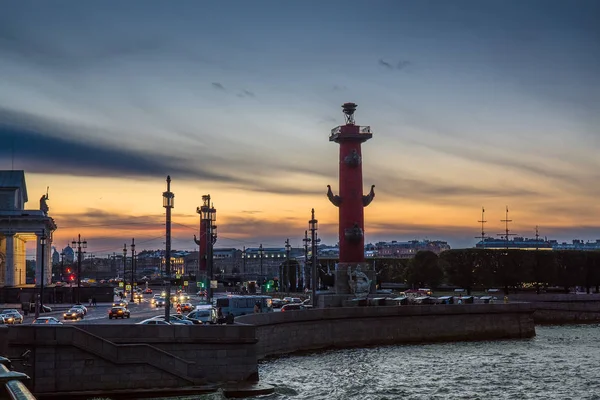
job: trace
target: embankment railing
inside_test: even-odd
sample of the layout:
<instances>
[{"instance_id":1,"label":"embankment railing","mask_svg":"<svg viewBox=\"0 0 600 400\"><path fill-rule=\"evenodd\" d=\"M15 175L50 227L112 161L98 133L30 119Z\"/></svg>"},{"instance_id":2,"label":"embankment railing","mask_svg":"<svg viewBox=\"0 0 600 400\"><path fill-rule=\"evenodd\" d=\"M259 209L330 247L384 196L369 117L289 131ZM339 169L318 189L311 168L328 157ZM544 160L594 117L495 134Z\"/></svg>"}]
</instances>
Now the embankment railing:
<instances>
[{"instance_id":1,"label":"embankment railing","mask_svg":"<svg viewBox=\"0 0 600 400\"><path fill-rule=\"evenodd\" d=\"M6 358L0 356L0 383L3 387L4 393L0 394L0 398L4 398L4 396L8 396L9 399L14 400L35 400L34 396L23 383L30 378L25 374L13 371L11 368L11 362Z\"/></svg>"}]
</instances>

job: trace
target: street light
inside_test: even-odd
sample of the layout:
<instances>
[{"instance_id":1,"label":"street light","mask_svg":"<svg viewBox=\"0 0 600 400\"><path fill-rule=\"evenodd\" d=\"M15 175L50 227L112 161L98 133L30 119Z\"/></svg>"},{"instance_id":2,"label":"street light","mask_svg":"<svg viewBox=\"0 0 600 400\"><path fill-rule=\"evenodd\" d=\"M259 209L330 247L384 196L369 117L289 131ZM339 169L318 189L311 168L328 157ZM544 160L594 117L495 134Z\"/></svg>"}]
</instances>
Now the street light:
<instances>
[{"instance_id":1,"label":"street light","mask_svg":"<svg viewBox=\"0 0 600 400\"><path fill-rule=\"evenodd\" d=\"M39 316L40 308L43 308L43 302L44 280L44 257L46 241L47 238L44 230L41 235L39 240L41 247L40 273L40 291L38 295L37 308L36 306L35 318L37 319Z\"/></svg>"},{"instance_id":2,"label":"street light","mask_svg":"<svg viewBox=\"0 0 600 400\"><path fill-rule=\"evenodd\" d=\"M64 281L64 255L65 257L64 249L63 250L60 254L61 260L61 271L59 276L61 277L61 281Z\"/></svg>"},{"instance_id":3,"label":"street light","mask_svg":"<svg viewBox=\"0 0 600 400\"><path fill-rule=\"evenodd\" d=\"M123 289L123 293L124 295L127 288L127 284L126 282L127 278L126 271L127 251L127 245L128 244L124 243L123 252L123 285L124 285Z\"/></svg>"},{"instance_id":4,"label":"street light","mask_svg":"<svg viewBox=\"0 0 600 400\"><path fill-rule=\"evenodd\" d=\"M260 269L260 279L261 291L262 293L263 274L263 258L264 250L262 244L260 244L259 246L258 255L259 253Z\"/></svg>"},{"instance_id":5,"label":"street light","mask_svg":"<svg viewBox=\"0 0 600 400\"><path fill-rule=\"evenodd\" d=\"M132 238L131 249L131 302L134 302L134 298L135 274L135 243L134 238Z\"/></svg>"},{"instance_id":6,"label":"street light","mask_svg":"<svg viewBox=\"0 0 600 400\"><path fill-rule=\"evenodd\" d=\"M312 303L313 307L317 307L316 293L317 289L318 282L317 269L317 244L316 233L318 229L318 220L315 219L315 213L314 208L311 211L311 219L309 222L309 229L311 233L311 243L312 247L311 262L312 269L311 273L312 277L312 283L311 281L312 291L311 295L312 297Z\"/></svg>"},{"instance_id":7,"label":"street light","mask_svg":"<svg viewBox=\"0 0 600 400\"><path fill-rule=\"evenodd\" d=\"M286 290L289 295L289 282L290 284L289 275L289 268L290 254L291 246L289 242L289 238L287 238L285 243L286 257L286 261L285 284ZM298 277L296 277L296 282L298 279ZM281 284L282 282L283 284L283 278L282 280Z\"/></svg>"},{"instance_id":8,"label":"street light","mask_svg":"<svg viewBox=\"0 0 600 400\"><path fill-rule=\"evenodd\" d=\"M171 292L171 226L171 211L174 206L174 194L170 190L171 179L168 175L166 180L167 184L167 191L163 192L163 206L166 210L166 238L165 261L165 268L167 276L166 298L165 315L165 321L170 322Z\"/></svg>"},{"instance_id":9,"label":"street light","mask_svg":"<svg viewBox=\"0 0 600 400\"><path fill-rule=\"evenodd\" d=\"M87 240L81 240L81 236L79 233L77 241L73 240L71 244L72 248L77 250L77 304L80 304L81 278L81 271L82 255L86 252L81 250L87 248Z\"/></svg>"}]
</instances>

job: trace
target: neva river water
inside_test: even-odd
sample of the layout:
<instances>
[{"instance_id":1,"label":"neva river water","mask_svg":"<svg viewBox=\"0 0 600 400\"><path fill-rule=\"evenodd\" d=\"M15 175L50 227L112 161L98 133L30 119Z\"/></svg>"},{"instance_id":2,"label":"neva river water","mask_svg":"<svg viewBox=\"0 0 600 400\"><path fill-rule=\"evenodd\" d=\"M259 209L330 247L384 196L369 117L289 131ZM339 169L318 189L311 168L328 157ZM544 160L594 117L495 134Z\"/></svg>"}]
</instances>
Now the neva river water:
<instances>
[{"instance_id":1,"label":"neva river water","mask_svg":"<svg viewBox=\"0 0 600 400\"><path fill-rule=\"evenodd\" d=\"M537 335L534 339L505 341L393 346L333 351L304 356L291 356L265 362L260 367L261 381L278 386L276 393L262 399L358 399L362 400L405 399L409 400L451 399L600 399L600 325L577 325L573 326L536 327Z\"/></svg>"},{"instance_id":2,"label":"neva river water","mask_svg":"<svg viewBox=\"0 0 600 400\"><path fill-rule=\"evenodd\" d=\"M537 336L533 339L504 341L392 346L330 351L300 356L288 356L264 362L259 367L261 381L277 386L276 393L259 398L273 400L295 399L384 400L439 400L551 399L600 399L600 325L577 325L571 326L536 327ZM209 395L185 397L185 399L223 399L219 393Z\"/></svg>"}]
</instances>

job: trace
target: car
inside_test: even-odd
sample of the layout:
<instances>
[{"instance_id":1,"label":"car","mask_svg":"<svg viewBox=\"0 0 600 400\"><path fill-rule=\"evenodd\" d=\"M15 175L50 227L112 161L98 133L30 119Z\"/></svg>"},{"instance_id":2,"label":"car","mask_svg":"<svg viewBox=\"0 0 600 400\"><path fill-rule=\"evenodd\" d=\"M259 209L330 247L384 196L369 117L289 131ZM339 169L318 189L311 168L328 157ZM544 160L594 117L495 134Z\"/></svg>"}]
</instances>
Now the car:
<instances>
[{"instance_id":1,"label":"car","mask_svg":"<svg viewBox=\"0 0 600 400\"><path fill-rule=\"evenodd\" d=\"M163 297L159 294L154 294L151 300L151 304L154 304L156 300L161 298Z\"/></svg>"},{"instance_id":2,"label":"car","mask_svg":"<svg viewBox=\"0 0 600 400\"><path fill-rule=\"evenodd\" d=\"M136 301L141 302L143 298L143 295L140 293L135 293L134 296L134 301Z\"/></svg>"},{"instance_id":3,"label":"car","mask_svg":"<svg viewBox=\"0 0 600 400\"><path fill-rule=\"evenodd\" d=\"M182 293L176 296L176 302L178 303L182 303L186 302L190 300L190 296Z\"/></svg>"},{"instance_id":4,"label":"car","mask_svg":"<svg viewBox=\"0 0 600 400\"><path fill-rule=\"evenodd\" d=\"M282 301L283 303L283 305L288 304L293 302L293 298L291 297L284 297Z\"/></svg>"},{"instance_id":5,"label":"car","mask_svg":"<svg viewBox=\"0 0 600 400\"><path fill-rule=\"evenodd\" d=\"M172 325L172 324L164 320L156 319L147 319L142 321L137 323L137 324L152 325Z\"/></svg>"},{"instance_id":6,"label":"car","mask_svg":"<svg viewBox=\"0 0 600 400\"><path fill-rule=\"evenodd\" d=\"M44 305L42 305L39 309L39 313L43 313L52 312L52 308L48 306ZM30 308L30 312L35 312L36 306L34 303L31 303Z\"/></svg>"},{"instance_id":7,"label":"car","mask_svg":"<svg viewBox=\"0 0 600 400\"><path fill-rule=\"evenodd\" d=\"M109 319L118 318L122 318L122 319L126 318L130 318L130 311L124 307L113 307L109 309L108 315Z\"/></svg>"},{"instance_id":8,"label":"car","mask_svg":"<svg viewBox=\"0 0 600 400\"><path fill-rule=\"evenodd\" d=\"M217 323L218 319L217 312L216 308L209 305L207 306L197 306L196 310L190 312L187 316L188 319L197 324L213 324Z\"/></svg>"},{"instance_id":9,"label":"car","mask_svg":"<svg viewBox=\"0 0 600 400\"><path fill-rule=\"evenodd\" d=\"M190 303L181 303L179 306L181 312L191 312L194 308L192 304Z\"/></svg>"},{"instance_id":10,"label":"car","mask_svg":"<svg viewBox=\"0 0 600 400\"><path fill-rule=\"evenodd\" d=\"M119 300L114 302L112 305L114 307L121 307L128 308L128 304L127 300L126 300L122 299L124 300Z\"/></svg>"},{"instance_id":11,"label":"car","mask_svg":"<svg viewBox=\"0 0 600 400\"><path fill-rule=\"evenodd\" d=\"M154 299L154 303L155 307L165 307L166 303L166 300L163 298L159 297L159 298Z\"/></svg>"},{"instance_id":12,"label":"car","mask_svg":"<svg viewBox=\"0 0 600 400\"><path fill-rule=\"evenodd\" d=\"M286 304L281 308L281 312L296 310L304 310L305 308L302 304L288 303L290 304Z\"/></svg>"},{"instance_id":13,"label":"car","mask_svg":"<svg viewBox=\"0 0 600 400\"><path fill-rule=\"evenodd\" d=\"M177 325L193 325L193 322L188 320L180 319L171 315L169 320L170 324ZM164 316L163 316L157 316L152 318L150 319L166 321Z\"/></svg>"},{"instance_id":14,"label":"car","mask_svg":"<svg viewBox=\"0 0 600 400\"><path fill-rule=\"evenodd\" d=\"M273 298L272 301L272 306L274 309L279 308L281 308L283 306L283 302L282 300L277 298Z\"/></svg>"},{"instance_id":15,"label":"car","mask_svg":"<svg viewBox=\"0 0 600 400\"><path fill-rule=\"evenodd\" d=\"M174 318L185 321L189 321L193 323L191 324L202 324L202 322L201 321L193 320L189 319L188 317L181 314L171 314L171 318Z\"/></svg>"},{"instance_id":16,"label":"car","mask_svg":"<svg viewBox=\"0 0 600 400\"><path fill-rule=\"evenodd\" d=\"M39 317L32 322L32 324L50 324L48 325L57 324L61 324L63 323L54 317Z\"/></svg>"},{"instance_id":17,"label":"car","mask_svg":"<svg viewBox=\"0 0 600 400\"><path fill-rule=\"evenodd\" d=\"M3 314L11 316L14 320L13 324L22 324L23 322L23 315L16 309L7 309L0 312Z\"/></svg>"},{"instance_id":18,"label":"car","mask_svg":"<svg viewBox=\"0 0 600 400\"><path fill-rule=\"evenodd\" d=\"M88 310L84 305L80 304L76 304L71 307L72 308L79 308L83 311L84 315L87 315Z\"/></svg>"},{"instance_id":19,"label":"car","mask_svg":"<svg viewBox=\"0 0 600 400\"><path fill-rule=\"evenodd\" d=\"M153 289L147 288L144 290L145 295L146 294L151 294L153 293L152 290Z\"/></svg>"},{"instance_id":20,"label":"car","mask_svg":"<svg viewBox=\"0 0 600 400\"><path fill-rule=\"evenodd\" d=\"M11 325L15 323L14 321L14 317L10 316L12 315L4 314L0 314L0 324L2 324Z\"/></svg>"},{"instance_id":21,"label":"car","mask_svg":"<svg viewBox=\"0 0 600 400\"><path fill-rule=\"evenodd\" d=\"M83 319L84 317L84 313L82 309L80 308L71 308L67 311L63 315L64 320L76 320Z\"/></svg>"}]
</instances>

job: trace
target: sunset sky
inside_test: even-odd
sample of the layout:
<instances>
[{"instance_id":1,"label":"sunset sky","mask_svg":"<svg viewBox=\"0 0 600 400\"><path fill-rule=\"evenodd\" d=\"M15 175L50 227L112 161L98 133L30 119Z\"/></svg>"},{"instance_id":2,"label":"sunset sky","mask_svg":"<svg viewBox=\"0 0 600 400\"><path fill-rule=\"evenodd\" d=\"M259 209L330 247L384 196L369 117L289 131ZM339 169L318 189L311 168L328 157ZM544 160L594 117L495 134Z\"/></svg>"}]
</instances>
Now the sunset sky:
<instances>
[{"instance_id":1,"label":"sunset sky","mask_svg":"<svg viewBox=\"0 0 600 400\"><path fill-rule=\"evenodd\" d=\"M487 232L494 236L503 230L504 207L509 205L512 232L531 237L539 224L541 235L561 240L600 238L600 129L600 1L570 1L446 1L202 1L5 1L0 16L0 169L12 169L25 169L29 195L28 208L36 208L48 185L50 213L56 220L55 244L61 248L80 232L96 257L117 252L135 236L139 250L164 248L164 211L161 197L170 173L175 200L173 232L175 249L193 249L200 217L195 212L203 194L211 194L218 213L219 247L282 246L287 236L295 247L301 245L311 208L315 207L323 243L337 243L337 210L326 198L327 183L338 193L338 145L328 141L330 129L343 123L342 102L357 102L356 122L373 127L373 139L363 145L364 188L376 184L376 198L365 212L366 243L382 240L441 239L456 247L473 247L480 230L481 206L486 207Z\"/></svg>"}]
</instances>

